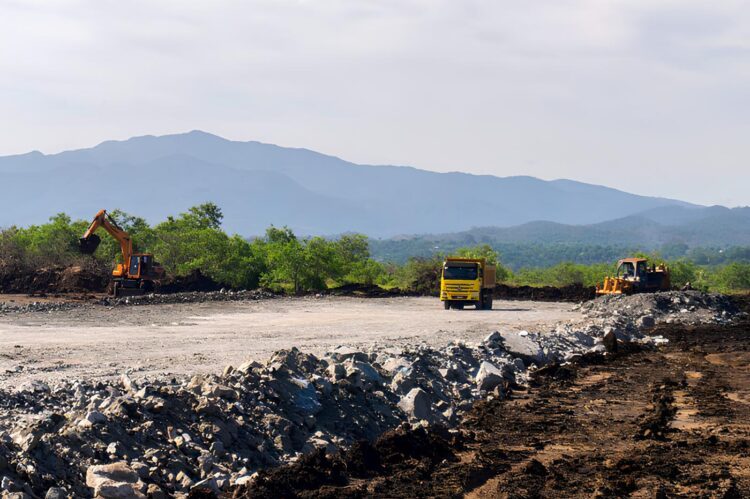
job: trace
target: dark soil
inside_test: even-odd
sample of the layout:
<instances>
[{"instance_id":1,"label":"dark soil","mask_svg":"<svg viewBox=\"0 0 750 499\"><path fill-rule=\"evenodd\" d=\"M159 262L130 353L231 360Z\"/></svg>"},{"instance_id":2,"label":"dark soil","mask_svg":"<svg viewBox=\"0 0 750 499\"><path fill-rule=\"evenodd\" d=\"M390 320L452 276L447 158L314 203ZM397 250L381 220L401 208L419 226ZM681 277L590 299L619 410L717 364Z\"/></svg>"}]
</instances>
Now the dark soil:
<instances>
[{"instance_id":1,"label":"dark soil","mask_svg":"<svg viewBox=\"0 0 750 499\"><path fill-rule=\"evenodd\" d=\"M167 276L161 283L157 292L164 294L183 292L205 292L218 291L224 287L229 288L229 286L224 286L211 278L201 273L200 270L194 270L186 276Z\"/></svg>"},{"instance_id":2,"label":"dark soil","mask_svg":"<svg viewBox=\"0 0 750 499\"><path fill-rule=\"evenodd\" d=\"M326 290L322 294L337 296L351 296L356 297L379 298L397 297L404 296L420 296L420 294L415 292L411 292L397 288L386 289L374 284L370 285L353 283L355 284L348 284Z\"/></svg>"},{"instance_id":3,"label":"dark soil","mask_svg":"<svg viewBox=\"0 0 750 499\"><path fill-rule=\"evenodd\" d=\"M109 284L109 270L95 263L85 261L78 265L65 267L60 266L37 268L31 268L20 264L0 265L0 293L19 293L32 294L47 293L104 292Z\"/></svg>"},{"instance_id":4,"label":"dark soil","mask_svg":"<svg viewBox=\"0 0 750 499\"><path fill-rule=\"evenodd\" d=\"M252 487L235 490L235 498L264 497L581 497L710 497L725 498L750 497L750 319L730 326L658 326L653 332L667 337L671 342L657 350L621 348L616 356L586 358L579 366L554 366L538 373L532 389L513 392L510 400L490 400L477 404L456 430L434 429L402 429L385 435L372 445L361 443L345 454L331 457L320 452L293 465L268 472ZM740 303L747 311L750 301L746 297Z\"/></svg>"},{"instance_id":5,"label":"dark soil","mask_svg":"<svg viewBox=\"0 0 750 499\"><path fill-rule=\"evenodd\" d=\"M53 295L65 293L99 293L110 291L111 279L111 271L109 267L92 260L83 260L80 265L33 268L17 264L9 265L0 265L0 293L13 293L35 295ZM159 292L165 294L183 292L204 292L217 291L226 286L203 274L198 269L185 276L167 276L162 282L159 288Z\"/></svg>"},{"instance_id":6,"label":"dark soil","mask_svg":"<svg viewBox=\"0 0 750 499\"><path fill-rule=\"evenodd\" d=\"M510 286L503 284L499 284L495 286L494 297L498 299L513 300L548 301L558 302L562 301L569 302L580 302L590 300L596 296L594 287L586 287L580 284L576 284L562 287L554 287L546 286L542 287L520 286Z\"/></svg>"}]
</instances>

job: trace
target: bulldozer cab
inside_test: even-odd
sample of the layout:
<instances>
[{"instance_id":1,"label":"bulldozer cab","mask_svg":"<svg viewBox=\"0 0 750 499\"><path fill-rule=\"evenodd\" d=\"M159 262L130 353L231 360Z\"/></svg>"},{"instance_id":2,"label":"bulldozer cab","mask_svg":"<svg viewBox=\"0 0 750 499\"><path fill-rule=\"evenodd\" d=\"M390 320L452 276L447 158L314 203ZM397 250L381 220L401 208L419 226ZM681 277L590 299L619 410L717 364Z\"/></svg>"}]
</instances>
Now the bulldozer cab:
<instances>
[{"instance_id":1,"label":"bulldozer cab","mask_svg":"<svg viewBox=\"0 0 750 499\"><path fill-rule=\"evenodd\" d=\"M667 266L663 264L649 266L646 258L628 258L618 261L616 277L606 277L602 286L597 285L596 294L630 294L636 292L646 292L665 291L670 289L671 284L669 270Z\"/></svg>"},{"instance_id":2,"label":"bulldozer cab","mask_svg":"<svg viewBox=\"0 0 750 499\"><path fill-rule=\"evenodd\" d=\"M631 281L639 281L645 278L648 271L647 259L627 259L620 261L617 271L617 277Z\"/></svg>"}]
</instances>

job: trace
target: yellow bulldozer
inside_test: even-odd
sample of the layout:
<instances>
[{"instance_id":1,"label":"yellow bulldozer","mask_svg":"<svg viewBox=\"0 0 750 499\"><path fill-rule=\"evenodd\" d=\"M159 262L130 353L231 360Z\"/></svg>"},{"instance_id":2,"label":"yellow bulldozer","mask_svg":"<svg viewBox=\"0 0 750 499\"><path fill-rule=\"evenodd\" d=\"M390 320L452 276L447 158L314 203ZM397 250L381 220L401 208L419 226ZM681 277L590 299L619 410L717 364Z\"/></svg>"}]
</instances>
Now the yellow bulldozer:
<instances>
[{"instance_id":1,"label":"yellow bulldozer","mask_svg":"<svg viewBox=\"0 0 750 499\"><path fill-rule=\"evenodd\" d=\"M606 277L602 286L596 285L596 295L628 294L667 291L671 288L671 284L669 268L663 264L649 266L647 258L626 258L618 262L617 271L615 277Z\"/></svg>"}]
</instances>

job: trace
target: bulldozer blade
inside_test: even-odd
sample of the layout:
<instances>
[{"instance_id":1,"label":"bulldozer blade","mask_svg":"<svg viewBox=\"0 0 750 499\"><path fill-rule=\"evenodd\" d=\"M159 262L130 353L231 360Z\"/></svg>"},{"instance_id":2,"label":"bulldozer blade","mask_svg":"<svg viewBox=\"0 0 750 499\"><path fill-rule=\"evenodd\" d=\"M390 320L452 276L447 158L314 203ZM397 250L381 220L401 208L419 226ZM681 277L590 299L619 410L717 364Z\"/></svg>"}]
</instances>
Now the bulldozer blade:
<instances>
[{"instance_id":1,"label":"bulldozer blade","mask_svg":"<svg viewBox=\"0 0 750 499\"><path fill-rule=\"evenodd\" d=\"M79 249L81 253L86 254L93 254L96 250L100 244L101 240L97 235L93 234L87 238L83 238L79 239Z\"/></svg>"}]
</instances>

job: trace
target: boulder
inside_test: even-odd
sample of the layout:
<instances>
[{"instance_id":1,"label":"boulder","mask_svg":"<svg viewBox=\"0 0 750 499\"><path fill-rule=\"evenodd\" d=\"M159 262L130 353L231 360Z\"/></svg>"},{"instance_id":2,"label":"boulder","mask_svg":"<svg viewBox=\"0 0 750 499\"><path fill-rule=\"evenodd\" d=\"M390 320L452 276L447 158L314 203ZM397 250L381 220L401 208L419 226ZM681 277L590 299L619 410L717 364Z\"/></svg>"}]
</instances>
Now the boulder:
<instances>
[{"instance_id":1,"label":"boulder","mask_svg":"<svg viewBox=\"0 0 750 499\"><path fill-rule=\"evenodd\" d=\"M57 487L51 487L47 492L44 499L67 499L68 495L64 488Z\"/></svg>"},{"instance_id":2,"label":"boulder","mask_svg":"<svg viewBox=\"0 0 750 499\"><path fill-rule=\"evenodd\" d=\"M167 496L158 485L154 484L149 484L146 493L149 499L167 499Z\"/></svg>"},{"instance_id":3,"label":"boulder","mask_svg":"<svg viewBox=\"0 0 750 499\"><path fill-rule=\"evenodd\" d=\"M647 315L639 318L638 322L638 326L641 328L650 328L654 326L655 325L655 321L654 317Z\"/></svg>"},{"instance_id":4,"label":"boulder","mask_svg":"<svg viewBox=\"0 0 750 499\"><path fill-rule=\"evenodd\" d=\"M369 361L367 353L362 352L357 350L346 346L339 346L330 352L329 356L336 361L341 362L348 359L352 359L365 362Z\"/></svg>"},{"instance_id":5,"label":"boulder","mask_svg":"<svg viewBox=\"0 0 750 499\"><path fill-rule=\"evenodd\" d=\"M484 338L483 344L494 347L503 342L503 336L499 332L495 331Z\"/></svg>"},{"instance_id":6,"label":"boulder","mask_svg":"<svg viewBox=\"0 0 750 499\"><path fill-rule=\"evenodd\" d=\"M503 371L490 362L483 361L475 378L477 387L480 391L490 391L504 382Z\"/></svg>"},{"instance_id":7,"label":"boulder","mask_svg":"<svg viewBox=\"0 0 750 499\"><path fill-rule=\"evenodd\" d=\"M144 499L147 497L139 491L144 487L137 473L130 468L125 462L119 462L106 465L98 465L89 467L86 473L86 485L92 489L94 497L99 497L103 499Z\"/></svg>"},{"instance_id":8,"label":"boulder","mask_svg":"<svg viewBox=\"0 0 750 499\"><path fill-rule=\"evenodd\" d=\"M429 396L420 388L413 388L397 403L398 407L413 420L420 420L433 421L433 413Z\"/></svg>"},{"instance_id":9,"label":"boulder","mask_svg":"<svg viewBox=\"0 0 750 499\"><path fill-rule=\"evenodd\" d=\"M508 331L500 334L502 337L504 347L506 351L522 358L531 360L539 364L545 363L548 359L543 349L533 335L526 331Z\"/></svg>"},{"instance_id":10,"label":"boulder","mask_svg":"<svg viewBox=\"0 0 750 499\"><path fill-rule=\"evenodd\" d=\"M101 424L107 422L107 417L100 412L96 411L89 411L84 417L78 424L79 426L84 427L90 427L94 425Z\"/></svg>"},{"instance_id":11,"label":"boulder","mask_svg":"<svg viewBox=\"0 0 750 499\"><path fill-rule=\"evenodd\" d=\"M347 377L356 377L363 382L367 384L382 384L383 380L379 373L369 363L353 360L355 361L348 361L345 365Z\"/></svg>"},{"instance_id":12,"label":"boulder","mask_svg":"<svg viewBox=\"0 0 750 499\"><path fill-rule=\"evenodd\" d=\"M613 353L617 352L618 348L617 342L617 338L616 334L614 330L610 330L604 335L602 339L602 343L604 347L608 353Z\"/></svg>"}]
</instances>

